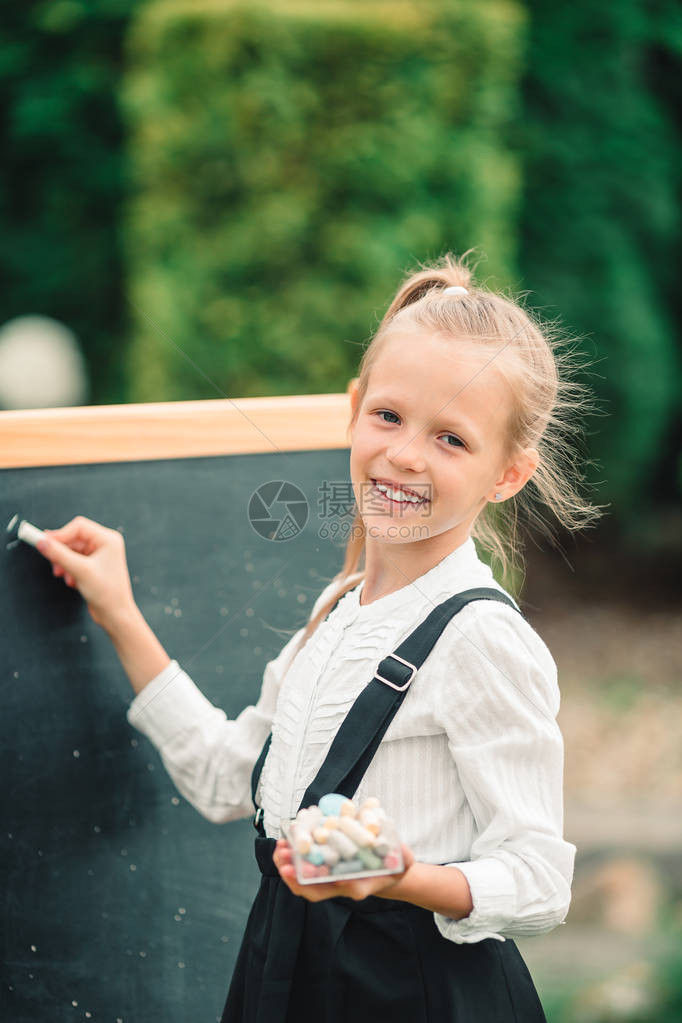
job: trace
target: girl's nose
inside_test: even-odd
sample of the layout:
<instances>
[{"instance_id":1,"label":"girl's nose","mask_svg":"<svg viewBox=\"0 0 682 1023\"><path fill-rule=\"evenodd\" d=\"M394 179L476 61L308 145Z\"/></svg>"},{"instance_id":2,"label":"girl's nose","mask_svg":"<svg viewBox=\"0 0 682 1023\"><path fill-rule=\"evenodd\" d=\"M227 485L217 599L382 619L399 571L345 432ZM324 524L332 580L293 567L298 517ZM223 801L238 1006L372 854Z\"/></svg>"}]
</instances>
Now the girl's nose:
<instances>
[{"instance_id":1,"label":"girl's nose","mask_svg":"<svg viewBox=\"0 0 682 1023\"><path fill-rule=\"evenodd\" d=\"M402 470L410 470L416 472L424 472L426 465L425 460L421 452L418 439L413 440L396 446L387 450L387 458L391 464Z\"/></svg>"}]
</instances>

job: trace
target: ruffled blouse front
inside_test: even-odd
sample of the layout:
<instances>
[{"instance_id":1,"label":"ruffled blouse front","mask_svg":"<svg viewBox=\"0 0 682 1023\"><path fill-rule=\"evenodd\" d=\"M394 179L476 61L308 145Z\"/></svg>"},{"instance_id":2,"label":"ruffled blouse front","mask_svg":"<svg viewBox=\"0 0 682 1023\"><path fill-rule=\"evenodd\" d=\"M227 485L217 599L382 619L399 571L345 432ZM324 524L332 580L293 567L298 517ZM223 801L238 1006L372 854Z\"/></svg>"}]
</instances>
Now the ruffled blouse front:
<instances>
[{"instance_id":1,"label":"ruffled blouse front","mask_svg":"<svg viewBox=\"0 0 682 1023\"><path fill-rule=\"evenodd\" d=\"M562 922L568 910L576 847L563 839L563 742L556 720L560 700L554 661L539 635L518 612L498 601L472 601L449 622L412 683L354 797L377 795L419 861L457 866L468 878L474 910L460 921L433 914L443 936L458 943L542 933ZM257 793L267 836L280 837L280 821L293 817L354 700L373 677L381 660L402 642L438 603L463 590L480 586L500 588L469 538L427 573L403 588L362 606L363 582L345 594L300 650L301 629L265 669L259 701L231 721L205 698L175 660L135 697L127 714L130 722L154 742L179 790L210 820L230 820L253 813L249 787L251 770L270 729L273 737ZM312 615L342 587L332 581L316 600Z\"/></svg>"}]
</instances>

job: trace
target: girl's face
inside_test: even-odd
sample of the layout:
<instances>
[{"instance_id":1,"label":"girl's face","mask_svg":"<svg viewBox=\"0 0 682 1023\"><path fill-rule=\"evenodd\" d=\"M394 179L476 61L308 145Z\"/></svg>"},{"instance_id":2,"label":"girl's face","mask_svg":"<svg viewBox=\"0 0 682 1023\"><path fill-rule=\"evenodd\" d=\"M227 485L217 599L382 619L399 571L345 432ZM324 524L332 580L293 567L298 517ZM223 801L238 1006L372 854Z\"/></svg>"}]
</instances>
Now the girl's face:
<instances>
[{"instance_id":1,"label":"girl's face","mask_svg":"<svg viewBox=\"0 0 682 1023\"><path fill-rule=\"evenodd\" d=\"M510 391L491 354L467 344L458 344L413 327L390 332L372 368L368 388L352 430L350 469L356 503L364 522L367 539L391 544L410 543L439 535L453 549L468 537L475 518L498 489L507 497L520 486L509 486L519 473L506 477L503 456L504 433L510 412ZM376 482L406 487L421 499L417 504L382 494ZM354 412L357 406L357 393L350 392Z\"/></svg>"}]
</instances>

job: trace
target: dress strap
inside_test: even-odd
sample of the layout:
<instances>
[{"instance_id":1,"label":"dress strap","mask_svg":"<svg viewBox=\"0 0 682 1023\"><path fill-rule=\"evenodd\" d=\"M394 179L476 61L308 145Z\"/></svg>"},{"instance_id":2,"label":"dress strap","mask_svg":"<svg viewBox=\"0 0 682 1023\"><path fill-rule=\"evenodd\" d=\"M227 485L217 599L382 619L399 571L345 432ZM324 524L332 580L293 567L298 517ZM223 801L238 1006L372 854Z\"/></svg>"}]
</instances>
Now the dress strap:
<instances>
[{"instance_id":1,"label":"dress strap","mask_svg":"<svg viewBox=\"0 0 682 1023\"><path fill-rule=\"evenodd\" d=\"M263 766L271 744L272 736L272 732L270 732L266 740L252 771L251 780L251 787L252 801L257 810L256 795L258 785Z\"/></svg>"},{"instance_id":2,"label":"dress strap","mask_svg":"<svg viewBox=\"0 0 682 1023\"><path fill-rule=\"evenodd\" d=\"M450 620L471 601L483 599L503 602L522 614L510 597L496 588L478 587L457 593L436 606L405 640L379 663L376 673L356 699L338 730L322 765L303 796L300 808L316 804L325 793L336 792L352 798L394 716L401 705L416 675ZM254 803L261 770L271 741L269 736L254 768L252 779L252 794ZM254 824L261 837L265 837L261 808L257 808Z\"/></svg>"}]
</instances>

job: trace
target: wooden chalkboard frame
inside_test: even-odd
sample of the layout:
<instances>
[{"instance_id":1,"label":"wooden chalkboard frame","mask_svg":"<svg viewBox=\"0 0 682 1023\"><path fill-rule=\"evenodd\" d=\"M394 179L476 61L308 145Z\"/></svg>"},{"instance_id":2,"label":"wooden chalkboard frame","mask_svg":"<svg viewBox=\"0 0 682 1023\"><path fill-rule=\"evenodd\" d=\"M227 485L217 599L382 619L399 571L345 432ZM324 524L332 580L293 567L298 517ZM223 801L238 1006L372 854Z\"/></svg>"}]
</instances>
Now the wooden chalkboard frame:
<instances>
[{"instance_id":1,"label":"wooden chalkboard frame","mask_svg":"<svg viewBox=\"0 0 682 1023\"><path fill-rule=\"evenodd\" d=\"M350 447L349 428L351 409L348 393L260 397L0 411L0 468L34 467L93 463L150 460L284 451L344 449Z\"/></svg>"}]
</instances>

